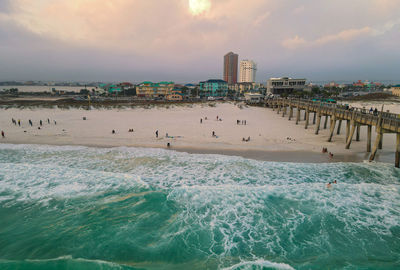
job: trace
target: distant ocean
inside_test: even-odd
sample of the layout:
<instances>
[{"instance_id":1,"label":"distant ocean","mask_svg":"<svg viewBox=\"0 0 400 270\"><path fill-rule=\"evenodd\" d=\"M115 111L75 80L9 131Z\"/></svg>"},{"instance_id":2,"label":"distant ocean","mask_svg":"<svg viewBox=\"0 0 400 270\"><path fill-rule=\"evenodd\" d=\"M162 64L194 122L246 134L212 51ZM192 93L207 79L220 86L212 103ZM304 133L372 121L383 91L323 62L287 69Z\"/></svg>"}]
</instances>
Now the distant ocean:
<instances>
[{"instance_id":1,"label":"distant ocean","mask_svg":"<svg viewBox=\"0 0 400 270\"><path fill-rule=\"evenodd\" d=\"M229 156L190 154L158 149L126 148L100 148L20 145L0 144L0 269L234 269L400 269L400 171L391 164L343 163L314 164L264 162ZM326 188L326 182L339 181L330 189Z\"/></svg>"}]
</instances>

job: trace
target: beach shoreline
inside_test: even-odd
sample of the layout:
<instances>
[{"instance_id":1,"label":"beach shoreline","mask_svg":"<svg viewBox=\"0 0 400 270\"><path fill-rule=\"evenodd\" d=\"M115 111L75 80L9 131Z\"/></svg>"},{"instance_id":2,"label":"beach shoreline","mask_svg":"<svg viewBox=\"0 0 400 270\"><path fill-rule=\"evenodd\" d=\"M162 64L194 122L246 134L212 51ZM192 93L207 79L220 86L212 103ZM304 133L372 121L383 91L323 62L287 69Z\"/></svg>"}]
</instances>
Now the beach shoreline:
<instances>
[{"instance_id":1,"label":"beach shoreline","mask_svg":"<svg viewBox=\"0 0 400 270\"><path fill-rule=\"evenodd\" d=\"M14 142L8 142L6 143L0 143L2 145L31 146L45 146L74 147L81 147L105 149L110 149L124 147L128 148L159 149L169 151L173 151L191 154L212 155L218 155L239 157L261 161L274 162L299 163L339 163L343 162L356 163L361 163L368 160L368 155L357 153L338 154L331 158L327 153L298 150L300 151L272 151L249 149L217 148L200 148L188 146L166 147L147 146L139 145L120 145L122 146L108 145L80 144L74 144L52 143L47 144L37 143L30 144ZM388 163L387 154L385 155L377 155L376 161L381 162ZM382 160L382 156L386 157Z\"/></svg>"}]
</instances>

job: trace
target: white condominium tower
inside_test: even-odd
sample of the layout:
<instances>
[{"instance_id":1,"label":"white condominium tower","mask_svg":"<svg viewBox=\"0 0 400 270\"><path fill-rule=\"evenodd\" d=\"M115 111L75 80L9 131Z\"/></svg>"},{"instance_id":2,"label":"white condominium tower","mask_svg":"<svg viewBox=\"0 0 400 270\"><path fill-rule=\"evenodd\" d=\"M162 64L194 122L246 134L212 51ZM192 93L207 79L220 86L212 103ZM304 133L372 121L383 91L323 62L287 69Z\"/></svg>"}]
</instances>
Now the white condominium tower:
<instances>
[{"instance_id":1,"label":"white condominium tower","mask_svg":"<svg viewBox=\"0 0 400 270\"><path fill-rule=\"evenodd\" d=\"M248 82L253 83L254 81L255 83L257 66L255 62L250 60L244 60L240 61L240 73L239 82Z\"/></svg>"}]
</instances>

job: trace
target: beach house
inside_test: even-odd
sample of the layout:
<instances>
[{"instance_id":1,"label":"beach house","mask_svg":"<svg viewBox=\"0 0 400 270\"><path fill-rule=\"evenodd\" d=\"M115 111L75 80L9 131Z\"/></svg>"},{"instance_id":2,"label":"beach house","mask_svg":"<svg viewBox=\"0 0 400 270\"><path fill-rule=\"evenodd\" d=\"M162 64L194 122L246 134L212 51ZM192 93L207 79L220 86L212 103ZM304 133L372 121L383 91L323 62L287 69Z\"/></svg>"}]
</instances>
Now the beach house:
<instances>
[{"instance_id":1,"label":"beach house","mask_svg":"<svg viewBox=\"0 0 400 270\"><path fill-rule=\"evenodd\" d=\"M163 98L167 96L172 94L172 90L174 89L174 82L164 82L154 83L149 81L145 81L137 86L136 90L139 97L154 98Z\"/></svg>"},{"instance_id":2,"label":"beach house","mask_svg":"<svg viewBox=\"0 0 400 270\"><path fill-rule=\"evenodd\" d=\"M392 86L391 90L392 94L400 97L400 85L394 85L396 86Z\"/></svg>"},{"instance_id":3,"label":"beach house","mask_svg":"<svg viewBox=\"0 0 400 270\"><path fill-rule=\"evenodd\" d=\"M223 97L227 96L228 92L228 85L226 81L218 79L211 79L211 80L200 82L200 91L199 93L201 97Z\"/></svg>"}]
</instances>

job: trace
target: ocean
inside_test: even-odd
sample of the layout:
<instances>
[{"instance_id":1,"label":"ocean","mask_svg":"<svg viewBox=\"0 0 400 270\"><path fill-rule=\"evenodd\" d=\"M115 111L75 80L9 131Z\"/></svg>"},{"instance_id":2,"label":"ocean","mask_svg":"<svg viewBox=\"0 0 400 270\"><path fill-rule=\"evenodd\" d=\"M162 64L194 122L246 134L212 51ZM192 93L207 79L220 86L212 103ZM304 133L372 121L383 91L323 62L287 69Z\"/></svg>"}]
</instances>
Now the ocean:
<instances>
[{"instance_id":1,"label":"ocean","mask_svg":"<svg viewBox=\"0 0 400 270\"><path fill-rule=\"evenodd\" d=\"M159 149L131 148L94 148L70 146L43 146L0 144L0 269L231 269L400 269L400 171L391 164L373 163L339 163L319 164L283 163L258 161L232 156L189 154ZM328 189L326 183L339 181Z\"/></svg>"}]
</instances>

